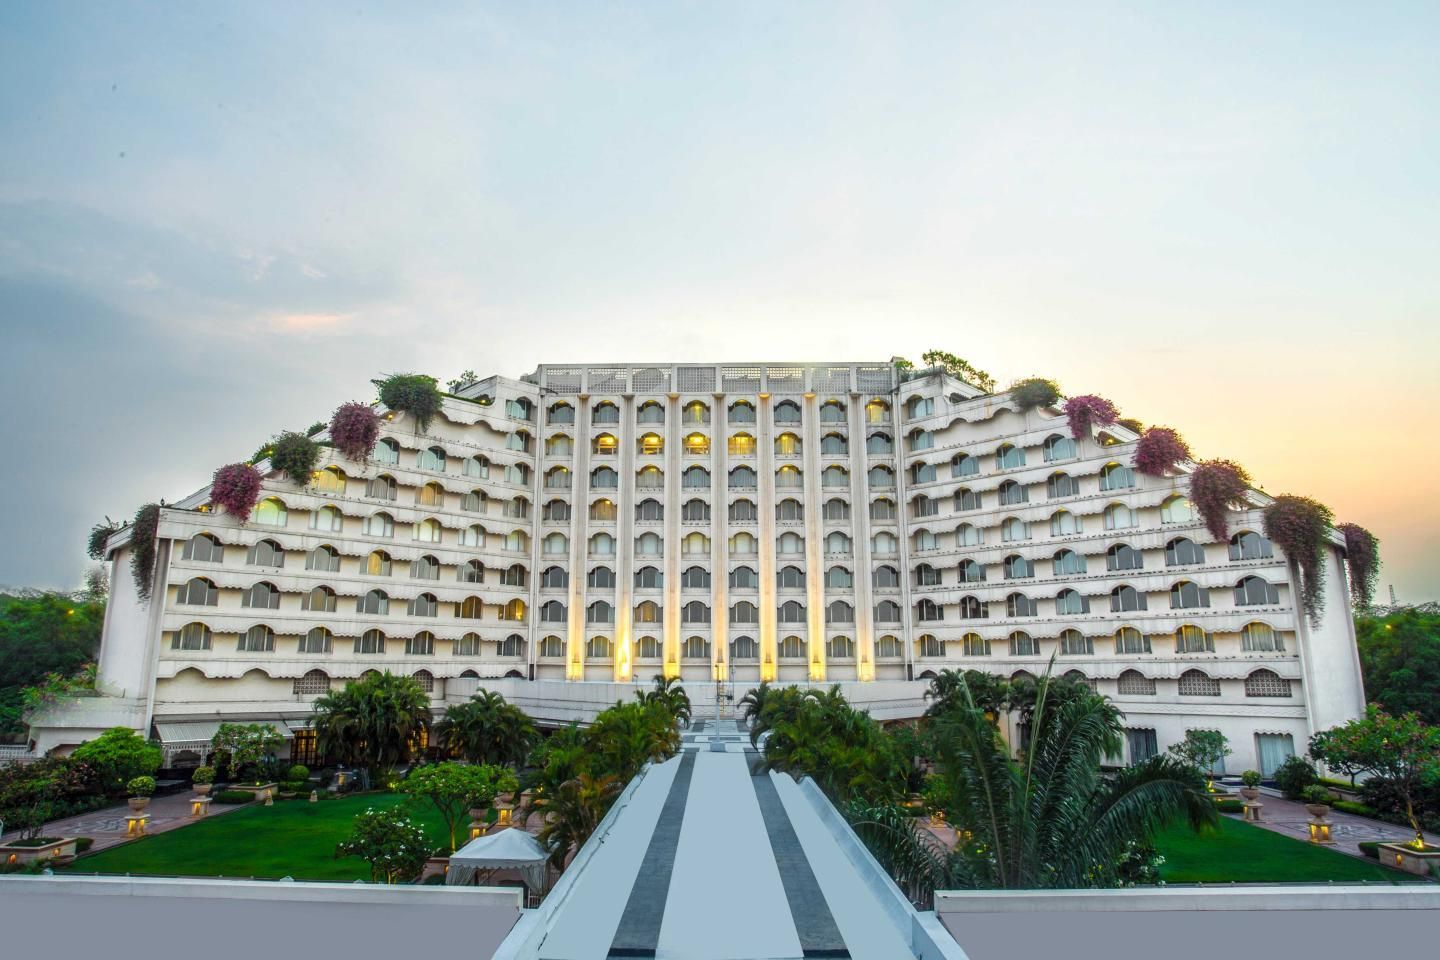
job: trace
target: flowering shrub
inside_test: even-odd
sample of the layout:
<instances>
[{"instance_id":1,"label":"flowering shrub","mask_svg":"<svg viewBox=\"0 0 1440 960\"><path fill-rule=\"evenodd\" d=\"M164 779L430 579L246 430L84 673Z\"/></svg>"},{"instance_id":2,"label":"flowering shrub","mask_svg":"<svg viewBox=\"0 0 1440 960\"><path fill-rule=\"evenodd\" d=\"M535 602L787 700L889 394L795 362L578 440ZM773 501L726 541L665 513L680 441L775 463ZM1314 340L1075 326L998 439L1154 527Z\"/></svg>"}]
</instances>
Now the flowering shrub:
<instances>
[{"instance_id":1,"label":"flowering shrub","mask_svg":"<svg viewBox=\"0 0 1440 960\"><path fill-rule=\"evenodd\" d=\"M284 472L292 482L303 485L309 482L320 455L320 447L315 441L297 432L285 432L275 439L269 456L270 468Z\"/></svg>"},{"instance_id":2,"label":"flowering shrub","mask_svg":"<svg viewBox=\"0 0 1440 960\"><path fill-rule=\"evenodd\" d=\"M429 849L424 832L417 823L400 811L368 809L355 817L350 836L336 847L336 857L357 856L370 862L372 883L382 881L388 884L413 880L420 873L429 855Z\"/></svg>"},{"instance_id":3,"label":"flowering shrub","mask_svg":"<svg viewBox=\"0 0 1440 960\"><path fill-rule=\"evenodd\" d=\"M1243 507L1243 499L1249 488L1250 477L1243 467L1233 461L1219 459L1200 462L1190 475L1190 501L1199 511L1212 537L1221 543L1229 540L1228 509Z\"/></svg>"},{"instance_id":4,"label":"flowering shrub","mask_svg":"<svg viewBox=\"0 0 1440 960\"><path fill-rule=\"evenodd\" d=\"M1059 399L1060 394L1058 385L1054 381L1037 377L1018 380L1010 386L1011 396L1023 413L1041 407L1053 406Z\"/></svg>"},{"instance_id":5,"label":"flowering shrub","mask_svg":"<svg viewBox=\"0 0 1440 960\"><path fill-rule=\"evenodd\" d=\"M1362 610L1369 607L1372 602L1380 565L1379 550L1379 540L1364 527L1353 523L1345 523L1336 527L1345 537L1347 560L1354 606Z\"/></svg>"},{"instance_id":6,"label":"flowering shrub","mask_svg":"<svg viewBox=\"0 0 1440 960\"><path fill-rule=\"evenodd\" d=\"M212 504L222 507L228 513L235 516L242 522L247 521L253 508L258 501L261 488L262 477L257 469L247 464L235 463L219 467L213 475L210 498Z\"/></svg>"},{"instance_id":7,"label":"flowering shrub","mask_svg":"<svg viewBox=\"0 0 1440 960\"><path fill-rule=\"evenodd\" d=\"M1155 426L1145 431L1136 445L1134 463L1135 470L1143 474L1162 477L1178 464L1191 458L1191 454L1188 446L1178 432L1169 427Z\"/></svg>"},{"instance_id":8,"label":"flowering shrub","mask_svg":"<svg viewBox=\"0 0 1440 960\"><path fill-rule=\"evenodd\" d=\"M1117 421L1119 411L1111 401L1096 395L1081 395L1068 398L1064 405L1063 410L1068 420L1072 438L1078 440L1090 435L1093 426L1109 426Z\"/></svg>"},{"instance_id":9,"label":"flowering shrub","mask_svg":"<svg viewBox=\"0 0 1440 960\"><path fill-rule=\"evenodd\" d=\"M1264 534L1299 566L1302 604L1312 623L1317 624L1324 608L1323 577L1325 554L1324 543L1334 517L1329 508L1312 499L1293 495L1282 495L1264 510Z\"/></svg>"},{"instance_id":10,"label":"flowering shrub","mask_svg":"<svg viewBox=\"0 0 1440 960\"><path fill-rule=\"evenodd\" d=\"M440 412L443 402L435 378L418 374L397 374L391 376L379 384L380 401L389 409L408 413L415 417L420 432L425 432L434 416Z\"/></svg>"},{"instance_id":11,"label":"flowering shrub","mask_svg":"<svg viewBox=\"0 0 1440 960\"><path fill-rule=\"evenodd\" d=\"M140 601L148 601L151 593L156 557L156 539L160 514L160 504L151 503L141 507L134 518L131 536L131 571Z\"/></svg>"},{"instance_id":12,"label":"flowering shrub","mask_svg":"<svg viewBox=\"0 0 1440 960\"><path fill-rule=\"evenodd\" d=\"M331 441L339 452L352 459L362 461L369 458L379 437L380 427L380 418L368 404L353 402L342 405L335 410L329 428Z\"/></svg>"}]
</instances>

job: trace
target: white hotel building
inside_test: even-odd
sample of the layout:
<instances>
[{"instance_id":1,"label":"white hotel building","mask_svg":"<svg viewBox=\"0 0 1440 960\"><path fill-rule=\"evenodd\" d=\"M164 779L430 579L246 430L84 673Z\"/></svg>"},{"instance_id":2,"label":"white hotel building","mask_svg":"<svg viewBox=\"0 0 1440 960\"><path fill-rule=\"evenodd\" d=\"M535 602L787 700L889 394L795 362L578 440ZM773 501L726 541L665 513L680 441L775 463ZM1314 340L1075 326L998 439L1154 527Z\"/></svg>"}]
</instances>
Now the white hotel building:
<instances>
[{"instance_id":1,"label":"white hotel building","mask_svg":"<svg viewBox=\"0 0 1440 960\"><path fill-rule=\"evenodd\" d=\"M1230 543L1214 543L1186 500L1186 475L1155 479L1130 469L1136 435L1117 425L1075 442L1058 410L1029 410L934 370L902 380L890 362L881 363L543 366L519 381L497 376L464 386L423 434L409 415L386 413L381 441L369 462L329 459L306 487L268 473L262 501L247 523L208 508L208 488L162 511L152 600L139 601L129 571L128 529L111 538L112 592L100 659L101 696L79 700L34 722L33 750L70 746L121 723L163 740L170 762L194 761L221 720L268 721L293 734L293 754L312 759L305 718L316 695L377 668L419 677L439 711L481 686L498 690L542 721L583 720L660 672L680 676L703 711L718 679L735 697L760 681L842 683L849 698L884 720L919 716L927 677L944 668L972 668L1007 676L1054 671L1087 680L1122 707L1129 729L1128 760L1164 749L1191 729L1221 729L1233 746L1228 769L1272 768L1314 732L1359 714L1364 705L1340 540L1326 563L1326 612L1317 627L1300 613L1294 569L1260 533L1263 493L1232 518Z\"/></svg>"}]
</instances>

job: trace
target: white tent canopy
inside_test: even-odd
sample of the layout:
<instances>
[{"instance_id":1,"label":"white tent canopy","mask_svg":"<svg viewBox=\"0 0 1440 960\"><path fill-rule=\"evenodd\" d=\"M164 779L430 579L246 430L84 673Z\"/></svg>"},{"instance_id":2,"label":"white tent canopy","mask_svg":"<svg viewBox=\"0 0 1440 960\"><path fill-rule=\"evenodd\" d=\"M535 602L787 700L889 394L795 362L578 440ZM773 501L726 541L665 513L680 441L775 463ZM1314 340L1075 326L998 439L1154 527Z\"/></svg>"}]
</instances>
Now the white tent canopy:
<instances>
[{"instance_id":1,"label":"white tent canopy","mask_svg":"<svg viewBox=\"0 0 1440 960\"><path fill-rule=\"evenodd\" d=\"M474 839L450 856L446 885L468 885L479 872L510 868L518 872L532 893L538 894L544 889L549 852L530 834L520 829L508 828Z\"/></svg>"}]
</instances>

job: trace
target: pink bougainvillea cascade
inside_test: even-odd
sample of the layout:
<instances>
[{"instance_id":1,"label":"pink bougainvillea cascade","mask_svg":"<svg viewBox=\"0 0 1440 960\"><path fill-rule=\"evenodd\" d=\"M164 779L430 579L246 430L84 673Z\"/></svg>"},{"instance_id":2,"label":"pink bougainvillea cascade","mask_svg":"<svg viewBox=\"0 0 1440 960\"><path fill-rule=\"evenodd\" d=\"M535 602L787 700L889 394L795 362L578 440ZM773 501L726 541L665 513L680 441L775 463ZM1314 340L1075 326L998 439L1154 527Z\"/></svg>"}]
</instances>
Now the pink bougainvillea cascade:
<instances>
[{"instance_id":1,"label":"pink bougainvillea cascade","mask_svg":"<svg viewBox=\"0 0 1440 960\"><path fill-rule=\"evenodd\" d=\"M1161 426L1154 426L1145 431L1135 447L1134 467L1140 473L1152 476L1163 477L1178 464L1191 458L1190 449L1178 432L1172 428Z\"/></svg>"},{"instance_id":2,"label":"pink bougainvillea cascade","mask_svg":"<svg viewBox=\"0 0 1440 960\"><path fill-rule=\"evenodd\" d=\"M1333 521L1333 514L1329 508L1313 499L1294 495L1281 495L1264 510L1264 533L1299 567L1302 606L1313 624L1317 625L1324 610L1323 578L1326 540Z\"/></svg>"},{"instance_id":3,"label":"pink bougainvillea cascade","mask_svg":"<svg viewBox=\"0 0 1440 960\"><path fill-rule=\"evenodd\" d=\"M1190 474L1190 501L1198 510L1212 537L1222 543L1229 539L1228 513L1230 509L1243 507L1244 499L1249 487L1250 477L1243 467L1229 460L1217 459L1199 463Z\"/></svg>"},{"instance_id":4,"label":"pink bougainvillea cascade","mask_svg":"<svg viewBox=\"0 0 1440 960\"><path fill-rule=\"evenodd\" d=\"M372 454L380 432L380 418L369 404L350 402L342 405L335 410L329 428L330 440L336 449L349 458L361 461L368 459Z\"/></svg>"},{"instance_id":5,"label":"pink bougainvillea cascade","mask_svg":"<svg viewBox=\"0 0 1440 960\"><path fill-rule=\"evenodd\" d=\"M1117 422L1119 414L1118 408L1110 401L1097 395L1082 395L1068 398L1063 407L1063 411L1067 417L1072 438L1078 440L1090 435L1092 427L1109 426Z\"/></svg>"},{"instance_id":6,"label":"pink bougainvillea cascade","mask_svg":"<svg viewBox=\"0 0 1440 960\"><path fill-rule=\"evenodd\" d=\"M222 508L228 513L235 516L242 522L247 521L260 495L262 477L258 470L248 464L235 463L220 467L213 475L210 498L211 503Z\"/></svg>"},{"instance_id":7,"label":"pink bougainvillea cascade","mask_svg":"<svg viewBox=\"0 0 1440 960\"><path fill-rule=\"evenodd\" d=\"M1354 607L1358 610L1364 610L1372 604L1380 565L1379 539L1365 528L1355 523L1344 523L1335 528L1344 535L1346 543L1346 561L1349 572Z\"/></svg>"}]
</instances>

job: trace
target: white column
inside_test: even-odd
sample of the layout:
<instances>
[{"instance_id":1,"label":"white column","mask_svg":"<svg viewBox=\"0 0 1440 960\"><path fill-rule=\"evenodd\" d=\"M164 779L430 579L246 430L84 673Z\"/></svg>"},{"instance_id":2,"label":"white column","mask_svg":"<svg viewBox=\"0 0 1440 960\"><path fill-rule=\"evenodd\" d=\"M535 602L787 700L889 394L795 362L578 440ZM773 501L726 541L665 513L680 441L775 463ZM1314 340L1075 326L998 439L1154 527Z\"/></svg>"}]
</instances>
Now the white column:
<instances>
[{"instance_id":1,"label":"white column","mask_svg":"<svg viewBox=\"0 0 1440 960\"><path fill-rule=\"evenodd\" d=\"M818 413L815 393L807 392L804 396L804 409L801 434L804 471L803 481L806 558L806 585L808 632L807 659L809 666L809 680L824 681L827 676L825 597L823 586L824 563L821 536L819 435L817 427Z\"/></svg>"},{"instance_id":2,"label":"white column","mask_svg":"<svg viewBox=\"0 0 1440 960\"><path fill-rule=\"evenodd\" d=\"M763 392L758 395L757 414L757 451L756 462L759 523L758 532L758 555L761 681L777 679L779 658L777 639L778 621L776 573L776 531L773 446L774 434L770 394Z\"/></svg>"},{"instance_id":3,"label":"white column","mask_svg":"<svg viewBox=\"0 0 1440 960\"><path fill-rule=\"evenodd\" d=\"M864 410L864 399L859 393L851 393L849 403L848 416L851 474L851 527L855 548L854 586L856 610L856 630L857 680L871 680L875 679L873 565L871 551L871 531L869 518L867 425ZM905 575L902 568L902 581Z\"/></svg>"},{"instance_id":4,"label":"white column","mask_svg":"<svg viewBox=\"0 0 1440 960\"><path fill-rule=\"evenodd\" d=\"M663 642L662 659L664 677L678 677L680 673L681 558L680 554L682 491L681 485L683 428L678 392L668 394L668 401L664 434L665 442L663 578L664 584Z\"/></svg>"}]
</instances>

